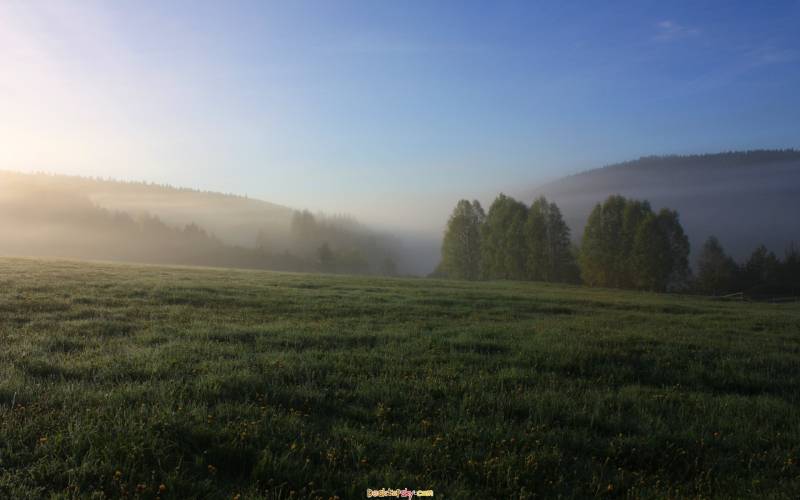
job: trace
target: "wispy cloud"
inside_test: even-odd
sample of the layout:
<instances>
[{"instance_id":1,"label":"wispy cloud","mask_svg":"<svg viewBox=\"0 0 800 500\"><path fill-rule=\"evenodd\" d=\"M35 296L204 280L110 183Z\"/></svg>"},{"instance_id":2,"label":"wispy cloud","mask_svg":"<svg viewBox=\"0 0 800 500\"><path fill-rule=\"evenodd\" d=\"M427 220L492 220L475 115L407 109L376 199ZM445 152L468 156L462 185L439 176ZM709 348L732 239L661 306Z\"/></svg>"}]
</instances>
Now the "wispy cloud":
<instances>
[{"instance_id":1,"label":"wispy cloud","mask_svg":"<svg viewBox=\"0 0 800 500\"><path fill-rule=\"evenodd\" d=\"M661 42L667 42L694 37L700 34L700 30L697 28L689 26L685 26L671 20L664 20L656 23L657 33L654 35L653 40Z\"/></svg>"},{"instance_id":2,"label":"wispy cloud","mask_svg":"<svg viewBox=\"0 0 800 500\"><path fill-rule=\"evenodd\" d=\"M775 64L788 63L798 60L799 56L798 52L794 50L778 47L772 44L767 44L755 47L746 50L743 55L743 58L751 68Z\"/></svg>"}]
</instances>

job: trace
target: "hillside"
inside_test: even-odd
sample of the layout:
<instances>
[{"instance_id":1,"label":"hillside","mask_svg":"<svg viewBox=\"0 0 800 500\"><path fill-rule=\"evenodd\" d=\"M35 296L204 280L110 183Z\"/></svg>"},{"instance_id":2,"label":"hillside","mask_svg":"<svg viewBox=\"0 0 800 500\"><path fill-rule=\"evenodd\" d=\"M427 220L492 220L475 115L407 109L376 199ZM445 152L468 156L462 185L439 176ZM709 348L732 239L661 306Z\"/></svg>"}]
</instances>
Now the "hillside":
<instances>
[{"instance_id":1,"label":"hillside","mask_svg":"<svg viewBox=\"0 0 800 500\"><path fill-rule=\"evenodd\" d=\"M716 235L734 258L743 259L761 242L780 255L789 241L800 241L800 221L795 215L800 212L800 151L753 151L690 156L646 157L569 176L516 195L528 205L536 196L543 195L559 204L576 241L580 240L585 222L592 208L611 194L648 199L654 208L669 207L678 210L695 255L707 236ZM35 203L50 198L80 198L111 212L122 212L134 218L147 214L158 217L165 224L180 228L193 223L225 244L252 249L267 244L271 253L293 252L306 259L314 259L317 248L329 237L312 238L299 248L291 233L294 209L246 197L150 184L41 174L34 175L0 171L0 202L24 195ZM427 274L437 265L440 240L407 236L394 238L376 233L350 220L336 220L331 223L345 231L347 244L339 245L348 252L356 248L373 256L369 259L374 270L379 268L384 255L391 255L401 273ZM25 254L23 244L15 245ZM76 256L57 252L53 255ZM443 225L447 214L441 214Z\"/></svg>"},{"instance_id":2,"label":"hillside","mask_svg":"<svg viewBox=\"0 0 800 500\"><path fill-rule=\"evenodd\" d=\"M709 235L716 235L731 255L742 259L761 243L781 255L787 243L800 240L800 151L785 151L753 151L690 156L646 157L569 176L524 193L522 199L528 202L541 194L560 205L575 239L579 239L588 216L595 204L614 194L649 200L654 208L668 207L678 210L693 249L697 250Z\"/></svg>"},{"instance_id":3,"label":"hillside","mask_svg":"<svg viewBox=\"0 0 800 500\"><path fill-rule=\"evenodd\" d=\"M0 172L0 255L61 257L151 263L201 265L263 269L365 274L394 274L407 271L408 267L400 258L401 244L389 235L374 232L351 218L314 214L244 197L149 184L53 175Z\"/></svg>"},{"instance_id":4,"label":"hillside","mask_svg":"<svg viewBox=\"0 0 800 500\"><path fill-rule=\"evenodd\" d=\"M289 232L293 209L263 201L230 194L215 193L140 182L124 182L107 179L98 179L73 176L38 174L25 174L0 170L0 199L7 193L56 192L85 197L98 206L113 211L120 211L135 216L145 213L156 216L169 225L180 226L194 223L230 244L254 247L259 230L268 233L275 239L285 240Z\"/></svg>"},{"instance_id":5,"label":"hillside","mask_svg":"<svg viewBox=\"0 0 800 500\"><path fill-rule=\"evenodd\" d=\"M0 498L268 498L363 498L367 488L431 489L438 498L793 498L800 489L800 371L799 305L728 303L698 298L526 283L441 281L0 259Z\"/></svg>"}]
</instances>

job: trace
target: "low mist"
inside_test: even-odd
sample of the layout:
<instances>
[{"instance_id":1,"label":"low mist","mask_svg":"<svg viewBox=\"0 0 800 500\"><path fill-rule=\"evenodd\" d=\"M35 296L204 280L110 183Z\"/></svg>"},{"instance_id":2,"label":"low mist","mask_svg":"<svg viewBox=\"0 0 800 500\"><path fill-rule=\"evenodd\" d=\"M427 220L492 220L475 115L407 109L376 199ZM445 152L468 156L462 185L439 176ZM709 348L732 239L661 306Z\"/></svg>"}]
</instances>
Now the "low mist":
<instances>
[{"instance_id":1,"label":"low mist","mask_svg":"<svg viewBox=\"0 0 800 500\"><path fill-rule=\"evenodd\" d=\"M241 196L202 192L156 185L38 174L21 174L0 172L0 253L7 255L65 257L72 258L300 271L383 275L424 274L434 258L425 240L411 237L405 241L387 233L372 230L351 217L328 215L293 209Z\"/></svg>"},{"instance_id":2,"label":"low mist","mask_svg":"<svg viewBox=\"0 0 800 500\"><path fill-rule=\"evenodd\" d=\"M356 274L426 276L435 270L440 260L443 229L458 198L471 198L470 193L448 196L419 196L358 205L355 200L345 201L334 213L350 210L362 217L335 215L293 208L238 195L202 191L148 183L53 175L0 172L0 254L159 263ZM690 241L693 258L707 237L716 236L735 259L742 259L761 243L779 255L790 242L800 240L800 226L795 215L800 212L800 153L793 151L757 151L711 155L650 157L585 172L538 186L516 187L508 192L527 204L542 194L562 208L573 242L579 246L585 222L594 205L614 194L649 200L655 206L677 210ZM496 193L486 193L478 198L488 209Z\"/></svg>"}]
</instances>

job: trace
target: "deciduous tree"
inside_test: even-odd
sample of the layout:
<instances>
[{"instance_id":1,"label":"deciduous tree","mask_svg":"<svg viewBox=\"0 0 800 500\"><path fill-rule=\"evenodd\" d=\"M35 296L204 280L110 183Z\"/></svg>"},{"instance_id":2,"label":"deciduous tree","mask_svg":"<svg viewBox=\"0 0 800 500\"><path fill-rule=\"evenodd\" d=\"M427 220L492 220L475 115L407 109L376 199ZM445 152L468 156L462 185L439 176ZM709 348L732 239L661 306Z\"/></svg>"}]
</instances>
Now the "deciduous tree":
<instances>
[{"instance_id":1,"label":"deciduous tree","mask_svg":"<svg viewBox=\"0 0 800 500\"><path fill-rule=\"evenodd\" d=\"M443 274L451 278L472 280L479 279L481 275L481 227L485 219L485 215L479 202L474 200L471 204L468 200L460 200L449 218L442 245L442 258L440 270Z\"/></svg>"}]
</instances>

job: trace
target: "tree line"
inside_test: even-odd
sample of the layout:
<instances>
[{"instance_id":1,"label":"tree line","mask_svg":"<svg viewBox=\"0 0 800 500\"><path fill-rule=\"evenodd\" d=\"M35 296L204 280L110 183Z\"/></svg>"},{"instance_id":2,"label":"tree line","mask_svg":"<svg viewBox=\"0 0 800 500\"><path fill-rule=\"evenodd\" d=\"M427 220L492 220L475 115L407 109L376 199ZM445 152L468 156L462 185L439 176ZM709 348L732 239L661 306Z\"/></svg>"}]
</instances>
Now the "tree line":
<instances>
[{"instance_id":1,"label":"tree line","mask_svg":"<svg viewBox=\"0 0 800 500\"><path fill-rule=\"evenodd\" d=\"M568 228L557 206L543 198L538 199L530 207L501 193L493 202L487 215L478 201L460 200L449 220L442 246L442 260L434 274L467 280L486 279L536 280L574 282L578 279L577 266Z\"/></svg>"},{"instance_id":2,"label":"tree line","mask_svg":"<svg viewBox=\"0 0 800 500\"><path fill-rule=\"evenodd\" d=\"M433 276L468 280L491 279L526 280L585 284L593 286L659 291L684 290L715 294L759 288L784 293L800 282L797 272L800 261L797 250L793 248L782 261L762 246L757 249L745 264L739 265L726 255L718 241L712 237L706 244L698 262L698 274L694 276L689 264L690 245L676 211L665 208L655 212L646 200L629 199L615 194L595 206L588 218L579 247L572 243L570 231L558 206L541 196L529 206L504 194L499 194L486 213L478 201L459 200L449 218L442 242L441 261Z\"/></svg>"},{"instance_id":3,"label":"tree line","mask_svg":"<svg viewBox=\"0 0 800 500\"><path fill-rule=\"evenodd\" d=\"M50 256L163 264L176 264L289 271L361 274L397 274L389 247L377 236L368 234L339 220L322 221L308 213L297 212L292 223L292 247L287 249L269 245L266 235L260 234L256 248L226 243L195 223L178 226L170 225L156 216L144 213L133 215L96 206L87 196L59 190L52 190L39 197L21 196L0 201L0 254Z\"/></svg>"},{"instance_id":4,"label":"tree line","mask_svg":"<svg viewBox=\"0 0 800 500\"><path fill-rule=\"evenodd\" d=\"M705 243L698 259L695 287L699 292L711 295L723 295L742 292L753 298L784 296L796 296L800 294L800 248L793 243L787 246L783 260L762 245L758 246L744 262L738 263L726 253L722 245L716 237L711 236Z\"/></svg>"},{"instance_id":5,"label":"tree line","mask_svg":"<svg viewBox=\"0 0 800 500\"><path fill-rule=\"evenodd\" d=\"M327 216L323 214L314 215L308 210L294 211L290 225L288 251L313 263L317 271L329 273L397 275L397 268L394 254L398 243L386 235L374 233L349 216ZM269 234L261 231L257 238L257 247L265 251L272 247Z\"/></svg>"}]
</instances>

